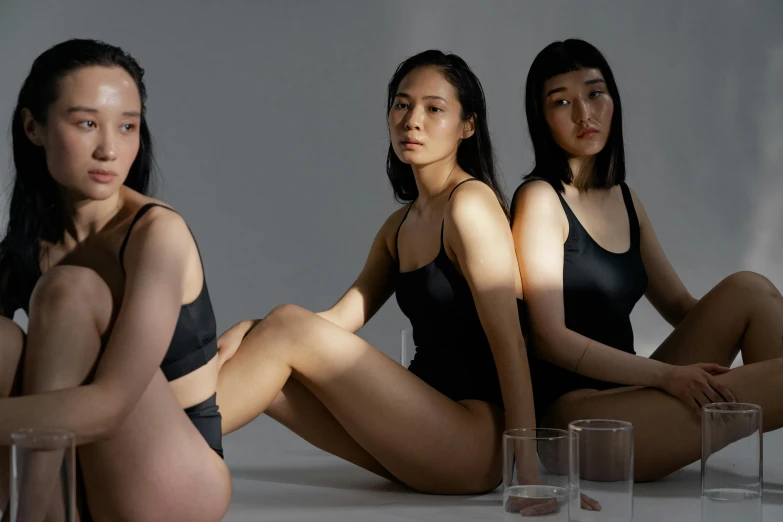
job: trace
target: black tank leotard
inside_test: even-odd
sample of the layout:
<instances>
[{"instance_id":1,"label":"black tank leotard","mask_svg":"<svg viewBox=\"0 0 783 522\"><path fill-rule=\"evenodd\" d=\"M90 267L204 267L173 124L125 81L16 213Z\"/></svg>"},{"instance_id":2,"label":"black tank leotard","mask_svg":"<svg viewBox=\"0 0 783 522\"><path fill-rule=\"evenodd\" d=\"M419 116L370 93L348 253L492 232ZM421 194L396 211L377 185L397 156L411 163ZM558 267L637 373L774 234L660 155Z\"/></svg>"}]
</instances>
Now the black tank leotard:
<instances>
[{"instance_id":1,"label":"black tank leotard","mask_svg":"<svg viewBox=\"0 0 783 522\"><path fill-rule=\"evenodd\" d=\"M583 227L561 194L556 190L569 224L568 236L564 244L563 287L563 301L566 327L590 339L631 354L635 354L633 333L630 317L632 310L646 290L648 281L640 250L640 228L630 191L625 183L621 183L621 189L629 220L631 241L629 250L623 253L613 253L599 246ZM555 400L566 393L579 389L594 389L603 390L623 386L619 384L589 378L556 366L537 357L531 353L529 357L537 415L539 419Z\"/></svg>"},{"instance_id":2,"label":"black tank leotard","mask_svg":"<svg viewBox=\"0 0 783 522\"><path fill-rule=\"evenodd\" d=\"M497 371L488 341L480 321L468 283L453 265L446 252L443 241L443 228L442 224L439 254L431 263L412 271L399 272L396 281L396 298L401 310L411 322L416 349L415 356L409 367L410 371L434 388L455 401L470 399L479 400L502 406L502 398ZM449 195L449 201L458 186L468 181L479 181L472 178L459 183ZM411 203L400 225L404 222L413 203ZM399 249L397 256L399 268Z\"/></svg>"}]
</instances>

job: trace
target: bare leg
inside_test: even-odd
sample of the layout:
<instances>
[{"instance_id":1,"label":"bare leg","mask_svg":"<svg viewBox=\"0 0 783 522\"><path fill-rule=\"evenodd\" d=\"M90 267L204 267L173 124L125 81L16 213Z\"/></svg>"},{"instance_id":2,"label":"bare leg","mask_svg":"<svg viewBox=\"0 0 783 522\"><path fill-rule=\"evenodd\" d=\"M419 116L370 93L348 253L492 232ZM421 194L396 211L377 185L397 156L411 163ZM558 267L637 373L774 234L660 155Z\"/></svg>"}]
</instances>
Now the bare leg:
<instances>
[{"instance_id":1,"label":"bare leg","mask_svg":"<svg viewBox=\"0 0 783 522\"><path fill-rule=\"evenodd\" d=\"M398 481L386 469L351 437L318 398L295 378L289 378L282 390L265 411L268 415L310 443L319 448L389 480Z\"/></svg>"},{"instance_id":2,"label":"bare leg","mask_svg":"<svg viewBox=\"0 0 783 522\"><path fill-rule=\"evenodd\" d=\"M358 337L308 311L292 305L285 305L276 309L249 333L235 355L221 369L218 387L218 397L224 421L224 432L232 432L266 410L290 378L294 378L312 393L332 415L349 436L385 469L402 482L420 491L435 493L476 493L494 489L501 478L500 440L503 427L503 414L499 407L480 401L452 401ZM322 441L324 446L346 444L342 430L330 431L340 440Z\"/></svg>"},{"instance_id":3,"label":"bare leg","mask_svg":"<svg viewBox=\"0 0 783 522\"><path fill-rule=\"evenodd\" d=\"M230 477L223 461L211 450L180 407L162 373L158 371L135 409L112 438L80 447L79 452L90 509L95 519L118 521L187 520L206 522L220 520L226 511L230 495ZM25 372L25 385L28 390L54 389L79 385L87 379L99 356L102 340L110 326L111 311L114 306L109 288L94 271L80 267L64 266L51 269L40 282L35 292L31 310L29 347Z\"/></svg>"},{"instance_id":4,"label":"bare leg","mask_svg":"<svg viewBox=\"0 0 783 522\"><path fill-rule=\"evenodd\" d=\"M607 391L578 390L562 396L548 411L544 421L547 426L566 428L569 422L582 418L610 418L628 421L634 424L635 438L635 481L647 481L659 479L699 459L701 455L701 429L698 417L680 400L658 389L635 387L625 387ZM743 366L716 377L728 387L739 401L761 405L764 410L764 430L769 431L783 427L783 359L773 359L768 361Z\"/></svg>"},{"instance_id":5,"label":"bare leg","mask_svg":"<svg viewBox=\"0 0 783 522\"><path fill-rule=\"evenodd\" d=\"M706 294L650 358L677 365L686 365L701 362L712 362L727 366L731 364L741 349L744 364L750 364L783 356L783 298L774 285L762 276L751 272L739 272L728 277Z\"/></svg>"},{"instance_id":6,"label":"bare leg","mask_svg":"<svg viewBox=\"0 0 783 522\"><path fill-rule=\"evenodd\" d=\"M0 317L0 397L9 397L14 386L22 353L24 348L25 338L24 332L12 320L5 317Z\"/></svg>"},{"instance_id":7,"label":"bare leg","mask_svg":"<svg viewBox=\"0 0 783 522\"><path fill-rule=\"evenodd\" d=\"M745 365L717 377L727 385L738 400L763 405L765 430L772 430L783 426L783 380L780 376L783 366L783 300L775 287L763 277L749 272L740 272L725 279L704 296L650 358L681 366L705 361L729 366L741 349ZM544 420L548 425L566 427L568 422L581 418L612 418L630 421L635 424L635 478L639 481L658 479L700 458L700 420L679 400L656 388L625 387L601 392L594 390L577 390L560 398L549 410Z\"/></svg>"},{"instance_id":8,"label":"bare leg","mask_svg":"<svg viewBox=\"0 0 783 522\"><path fill-rule=\"evenodd\" d=\"M14 386L23 349L25 340L23 331L10 319L0 316L0 398L5 398L10 396ZM5 508L0 511L7 511L9 496L9 477L10 471L9 452L7 447L0 447L0 508Z\"/></svg>"},{"instance_id":9,"label":"bare leg","mask_svg":"<svg viewBox=\"0 0 783 522\"><path fill-rule=\"evenodd\" d=\"M80 385L85 381L99 355L101 347L101 336L107 329L112 311L111 307L97 308L102 302L99 286L89 284L88 271L74 267L59 267L49 271L38 282L31 298L27 348L25 352L22 385L22 394L27 395L63 389ZM55 482L45 487L43 483L56 479L56 461L53 469L40 459L37 465L41 479L38 486L50 488L47 501L33 500L29 505L39 509L48 509L47 521L55 521L63 518L62 506L47 503L54 500ZM27 513L29 520L41 520L42 514ZM32 493L37 496L42 494L37 486Z\"/></svg>"}]
</instances>

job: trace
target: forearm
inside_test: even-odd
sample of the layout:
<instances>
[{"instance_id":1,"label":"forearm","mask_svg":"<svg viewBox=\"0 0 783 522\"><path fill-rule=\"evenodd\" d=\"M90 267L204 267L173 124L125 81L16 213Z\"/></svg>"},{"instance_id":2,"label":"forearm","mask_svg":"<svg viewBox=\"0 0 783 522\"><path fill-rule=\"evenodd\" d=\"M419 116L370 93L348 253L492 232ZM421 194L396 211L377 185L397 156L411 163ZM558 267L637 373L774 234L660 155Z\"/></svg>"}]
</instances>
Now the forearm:
<instances>
[{"instance_id":1,"label":"forearm","mask_svg":"<svg viewBox=\"0 0 783 522\"><path fill-rule=\"evenodd\" d=\"M530 428L536 428L536 422L532 389L529 370L525 364L518 371L518 376L514 379L506 379L504 385L502 385L502 393L505 409L505 429Z\"/></svg>"},{"instance_id":2,"label":"forearm","mask_svg":"<svg viewBox=\"0 0 783 522\"><path fill-rule=\"evenodd\" d=\"M319 312L316 312L316 315L332 323L341 328L345 329L344 325L340 322L339 315L333 309L330 309Z\"/></svg>"},{"instance_id":3,"label":"forearm","mask_svg":"<svg viewBox=\"0 0 783 522\"><path fill-rule=\"evenodd\" d=\"M75 443L79 445L109 438L118 422L119 408L111 407L106 399L106 394L93 384L79 387L12 398L0 399L0 445L10 445L12 432L24 428L42 429L66 429L75 435Z\"/></svg>"},{"instance_id":4,"label":"forearm","mask_svg":"<svg viewBox=\"0 0 783 522\"><path fill-rule=\"evenodd\" d=\"M496 365L500 382L505 411L505 429L528 428L536 428L536 421L531 377L523 339L517 343L518 348L507 352L509 355L505 357L495 355Z\"/></svg>"},{"instance_id":5,"label":"forearm","mask_svg":"<svg viewBox=\"0 0 783 522\"><path fill-rule=\"evenodd\" d=\"M571 330L565 330L558 338L554 346L550 342L549 349L550 354L554 350L569 354L553 359L544 357L552 362L586 377L620 384L641 386L660 387L664 379L670 365L644 357L637 356L603 344L590 339Z\"/></svg>"},{"instance_id":6,"label":"forearm","mask_svg":"<svg viewBox=\"0 0 783 522\"><path fill-rule=\"evenodd\" d=\"M348 317L348 314L343 314L338 308L334 307L331 309L315 313L320 317L328 321L342 329L354 334L363 326L364 322L363 320L352 319Z\"/></svg>"},{"instance_id":7,"label":"forearm","mask_svg":"<svg viewBox=\"0 0 783 522\"><path fill-rule=\"evenodd\" d=\"M671 326L676 328L685 318L699 301L699 300L688 294L680 299L679 305L675 314L672 314L672 318L667 319Z\"/></svg>"}]
</instances>

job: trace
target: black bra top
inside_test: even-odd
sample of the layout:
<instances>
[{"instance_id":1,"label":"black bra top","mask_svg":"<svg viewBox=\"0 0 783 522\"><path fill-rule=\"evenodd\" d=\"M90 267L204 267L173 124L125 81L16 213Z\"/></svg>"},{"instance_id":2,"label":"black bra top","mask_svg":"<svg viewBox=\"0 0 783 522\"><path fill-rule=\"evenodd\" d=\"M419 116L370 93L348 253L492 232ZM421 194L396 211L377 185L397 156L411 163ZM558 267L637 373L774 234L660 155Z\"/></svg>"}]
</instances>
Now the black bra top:
<instances>
[{"instance_id":1,"label":"black bra top","mask_svg":"<svg viewBox=\"0 0 783 522\"><path fill-rule=\"evenodd\" d=\"M454 400L479 399L498 404L502 403L497 372L489 343L480 321L469 285L466 280L457 270L448 256L443 241L443 229L442 225L439 254L432 262L415 270L397 273L396 298L401 311L410 319L416 352L409 370ZM458 186L468 181L478 181L472 178L460 182L451 192L449 200ZM411 204L399 227L410 212ZM399 250L396 260L399 267Z\"/></svg>"},{"instance_id":2,"label":"black bra top","mask_svg":"<svg viewBox=\"0 0 783 522\"><path fill-rule=\"evenodd\" d=\"M205 276L204 276L200 293L195 300L182 306L171 342L160 367L169 382L190 373L207 364L217 353L216 323L213 310L209 296ZM121 246L119 253L120 265L124 273L123 255L133 227L143 215L153 207L158 206L173 211L170 207L154 203L149 203L141 207L133 218Z\"/></svg>"}]
</instances>

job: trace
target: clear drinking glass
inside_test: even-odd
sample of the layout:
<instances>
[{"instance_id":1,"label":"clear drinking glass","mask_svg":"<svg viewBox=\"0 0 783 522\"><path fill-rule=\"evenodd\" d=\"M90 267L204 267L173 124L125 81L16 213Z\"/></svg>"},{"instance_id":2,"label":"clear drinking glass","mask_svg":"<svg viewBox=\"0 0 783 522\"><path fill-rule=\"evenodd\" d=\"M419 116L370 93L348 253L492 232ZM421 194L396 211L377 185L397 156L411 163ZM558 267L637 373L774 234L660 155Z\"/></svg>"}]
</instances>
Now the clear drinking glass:
<instances>
[{"instance_id":1,"label":"clear drinking glass","mask_svg":"<svg viewBox=\"0 0 783 522\"><path fill-rule=\"evenodd\" d=\"M630 522L633 518L633 487L634 435L633 424L624 421L596 419L598 420L578 420L569 424L570 442L570 489L570 520L576 522ZM600 503L602 509L591 511L581 507L580 493Z\"/></svg>"},{"instance_id":2,"label":"clear drinking glass","mask_svg":"<svg viewBox=\"0 0 783 522\"><path fill-rule=\"evenodd\" d=\"M36 522L46 520L55 520L65 522L73 522L75 518L75 454L73 433L65 430L50 430L24 429L12 433L11 455L10 522Z\"/></svg>"},{"instance_id":3,"label":"clear drinking glass","mask_svg":"<svg viewBox=\"0 0 783 522\"><path fill-rule=\"evenodd\" d=\"M762 409L759 405L739 403L712 403L702 407L702 459L701 463L702 501L702 521L717 522L731 521L758 522L762 520L763 453Z\"/></svg>"},{"instance_id":4,"label":"clear drinking glass","mask_svg":"<svg viewBox=\"0 0 783 522\"><path fill-rule=\"evenodd\" d=\"M413 339L412 330L408 329L401 329L401 353L400 362L402 366L408 368L416 353L416 348Z\"/></svg>"},{"instance_id":5,"label":"clear drinking glass","mask_svg":"<svg viewBox=\"0 0 783 522\"><path fill-rule=\"evenodd\" d=\"M506 521L529 520L544 520L554 522L568 522L568 508L569 482L568 477L569 433L564 430L540 428L538 429L514 429L505 431L503 435L503 504Z\"/></svg>"}]
</instances>

